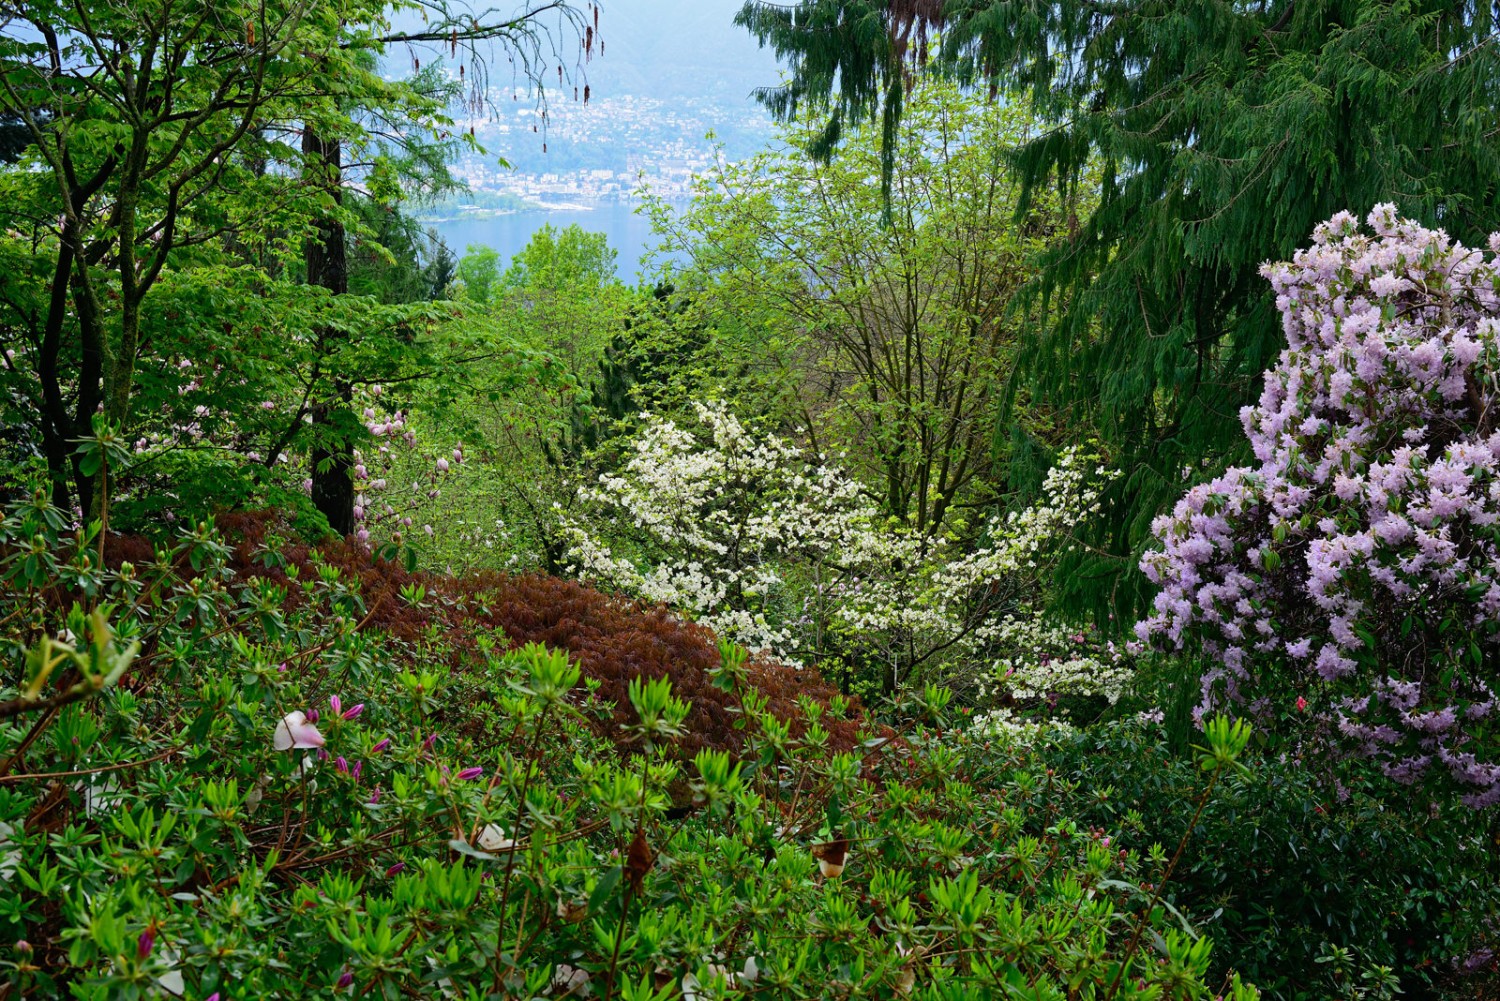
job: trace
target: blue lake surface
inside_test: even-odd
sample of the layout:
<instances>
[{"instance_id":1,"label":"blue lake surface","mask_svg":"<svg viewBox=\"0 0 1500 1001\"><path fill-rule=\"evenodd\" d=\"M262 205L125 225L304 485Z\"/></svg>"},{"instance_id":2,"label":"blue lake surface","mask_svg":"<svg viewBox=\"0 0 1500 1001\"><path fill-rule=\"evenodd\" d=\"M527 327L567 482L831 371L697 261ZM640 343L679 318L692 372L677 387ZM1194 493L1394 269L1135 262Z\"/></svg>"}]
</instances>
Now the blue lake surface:
<instances>
[{"instance_id":1,"label":"blue lake surface","mask_svg":"<svg viewBox=\"0 0 1500 1001\"><path fill-rule=\"evenodd\" d=\"M642 258L659 240L653 234L647 217L634 211L640 206L635 202L601 202L590 207L554 208L523 211L486 218L460 218L423 224L437 232L455 255L461 257L470 245L488 246L500 254L505 265L528 243L533 234L548 224L559 230L575 223L588 231L605 233L610 246L618 252L616 264L617 276L628 285L638 284Z\"/></svg>"}]
</instances>

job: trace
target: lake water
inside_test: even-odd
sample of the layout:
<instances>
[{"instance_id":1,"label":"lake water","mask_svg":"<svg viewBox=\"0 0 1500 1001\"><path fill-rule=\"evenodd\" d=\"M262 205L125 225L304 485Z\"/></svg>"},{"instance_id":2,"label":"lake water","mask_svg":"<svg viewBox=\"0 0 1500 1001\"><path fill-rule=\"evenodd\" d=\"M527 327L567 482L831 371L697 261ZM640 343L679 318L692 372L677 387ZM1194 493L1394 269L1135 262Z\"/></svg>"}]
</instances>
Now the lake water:
<instances>
[{"instance_id":1,"label":"lake water","mask_svg":"<svg viewBox=\"0 0 1500 1001\"><path fill-rule=\"evenodd\" d=\"M641 259L648 248L656 243L647 216L635 212L638 202L602 202L594 205L522 211L488 218L461 218L424 224L438 233L455 255L461 257L470 244L488 246L500 254L504 266L528 243L534 233L546 225L561 229L575 223L589 232L605 232L610 246L617 251L617 276L628 285L638 284Z\"/></svg>"}]
</instances>

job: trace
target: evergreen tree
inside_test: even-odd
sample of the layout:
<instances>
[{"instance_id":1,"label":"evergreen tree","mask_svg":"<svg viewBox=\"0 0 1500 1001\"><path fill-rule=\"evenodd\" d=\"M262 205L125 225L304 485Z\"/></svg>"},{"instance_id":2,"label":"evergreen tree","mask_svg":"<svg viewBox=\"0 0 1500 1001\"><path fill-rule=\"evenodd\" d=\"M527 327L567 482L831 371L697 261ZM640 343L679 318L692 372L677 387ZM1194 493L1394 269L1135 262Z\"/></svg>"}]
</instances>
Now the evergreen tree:
<instances>
[{"instance_id":1,"label":"evergreen tree","mask_svg":"<svg viewBox=\"0 0 1500 1001\"><path fill-rule=\"evenodd\" d=\"M1500 227L1497 5L1466 0L1118 0L807 0L792 5L747 2L738 19L791 65L789 80L762 97L779 114L808 109L828 115L830 140L848 121L884 119L888 134L913 72L924 67L997 92L1024 91L1053 126L1015 152L1013 163L1031 198L1052 184L1068 192L1091 175L1100 178L1097 203L1070 238L1050 252L1032 294L1051 308L1053 319L1026 346L1023 369L1041 397L1100 430L1122 476L1115 489L1117 518L1104 520L1094 546L1061 570L1066 595L1095 607L1135 605L1144 584L1133 569L1151 520L1184 485L1236 460L1243 441L1238 415L1284 342L1271 291L1255 272L1263 261L1288 258L1319 221L1344 208L1361 214L1382 200L1467 242Z\"/></svg>"}]
</instances>

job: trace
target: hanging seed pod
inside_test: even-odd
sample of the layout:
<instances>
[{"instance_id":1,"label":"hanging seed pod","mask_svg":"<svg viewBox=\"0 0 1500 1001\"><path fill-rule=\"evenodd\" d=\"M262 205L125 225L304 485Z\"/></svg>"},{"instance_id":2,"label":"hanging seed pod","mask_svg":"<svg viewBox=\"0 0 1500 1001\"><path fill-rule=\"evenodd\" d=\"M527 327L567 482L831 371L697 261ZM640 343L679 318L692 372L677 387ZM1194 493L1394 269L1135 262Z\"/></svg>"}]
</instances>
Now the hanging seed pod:
<instances>
[{"instance_id":1,"label":"hanging seed pod","mask_svg":"<svg viewBox=\"0 0 1500 1001\"><path fill-rule=\"evenodd\" d=\"M585 85L583 89L583 100L584 104L588 103L590 96L590 89L589 85Z\"/></svg>"},{"instance_id":2,"label":"hanging seed pod","mask_svg":"<svg viewBox=\"0 0 1500 1001\"><path fill-rule=\"evenodd\" d=\"M547 151L547 145L544 141L542 144L542 152L545 154Z\"/></svg>"},{"instance_id":3,"label":"hanging seed pod","mask_svg":"<svg viewBox=\"0 0 1500 1001\"><path fill-rule=\"evenodd\" d=\"M465 77L465 68L464 64L460 64L460 76L461 82Z\"/></svg>"},{"instance_id":4,"label":"hanging seed pod","mask_svg":"<svg viewBox=\"0 0 1500 1001\"><path fill-rule=\"evenodd\" d=\"M642 828L638 826L634 836L627 850L626 857L625 873L633 894L639 896L644 878L654 866L655 856L645 836Z\"/></svg>"}]
</instances>

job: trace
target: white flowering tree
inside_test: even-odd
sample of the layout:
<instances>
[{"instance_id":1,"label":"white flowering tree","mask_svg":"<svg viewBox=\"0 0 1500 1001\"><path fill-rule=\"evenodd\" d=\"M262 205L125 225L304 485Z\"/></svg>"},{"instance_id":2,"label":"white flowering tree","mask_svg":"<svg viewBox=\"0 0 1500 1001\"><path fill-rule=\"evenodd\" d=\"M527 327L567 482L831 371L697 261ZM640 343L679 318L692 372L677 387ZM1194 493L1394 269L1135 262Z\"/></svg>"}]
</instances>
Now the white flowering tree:
<instances>
[{"instance_id":1,"label":"white flowering tree","mask_svg":"<svg viewBox=\"0 0 1500 1001\"><path fill-rule=\"evenodd\" d=\"M850 477L776 436L755 436L720 403L698 403L695 429L667 419L647 418L621 471L579 491L585 517L566 522L573 571L598 583L671 606L747 646L795 662L836 660L880 673L884 687L893 687L921 668L960 670L983 696L1000 693L1029 698L1060 694L1118 694L1124 675L1119 658L1098 648L1077 628L1043 624L1036 611L1051 557L1069 544L1073 527L1098 511L1103 470L1077 451L1066 452L1045 480L1042 500L1031 508L989 521L974 546L926 536L886 522ZM608 541L598 529L612 522L616 528Z\"/></svg>"}]
</instances>

